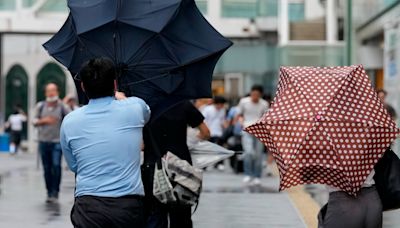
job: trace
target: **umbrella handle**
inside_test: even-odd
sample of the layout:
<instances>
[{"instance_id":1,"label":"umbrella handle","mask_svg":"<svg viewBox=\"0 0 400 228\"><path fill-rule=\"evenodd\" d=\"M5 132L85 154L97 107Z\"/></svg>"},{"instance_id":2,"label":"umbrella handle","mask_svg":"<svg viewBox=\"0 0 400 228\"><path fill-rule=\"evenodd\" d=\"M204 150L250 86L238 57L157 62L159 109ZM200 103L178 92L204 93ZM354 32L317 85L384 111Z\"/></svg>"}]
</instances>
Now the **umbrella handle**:
<instances>
[{"instance_id":1,"label":"umbrella handle","mask_svg":"<svg viewBox=\"0 0 400 228\"><path fill-rule=\"evenodd\" d=\"M114 83L114 89L115 91L119 91L118 88L117 78L116 80L115 78Z\"/></svg>"}]
</instances>

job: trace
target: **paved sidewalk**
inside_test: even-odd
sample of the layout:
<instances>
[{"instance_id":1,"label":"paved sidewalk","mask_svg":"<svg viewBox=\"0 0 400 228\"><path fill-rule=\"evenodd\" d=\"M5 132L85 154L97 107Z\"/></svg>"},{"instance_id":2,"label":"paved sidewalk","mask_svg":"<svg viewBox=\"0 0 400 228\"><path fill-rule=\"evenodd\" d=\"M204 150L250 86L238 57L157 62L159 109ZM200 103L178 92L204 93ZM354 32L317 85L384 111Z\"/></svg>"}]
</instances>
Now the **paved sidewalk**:
<instances>
[{"instance_id":1,"label":"paved sidewalk","mask_svg":"<svg viewBox=\"0 0 400 228\"><path fill-rule=\"evenodd\" d=\"M296 228L307 227L305 221L309 227L316 227L308 221L316 218L315 201L310 202L309 197L301 188L281 193L277 191L279 182L278 178L263 178L261 187L250 187L242 184L242 176L224 172L212 171L205 173L204 182L204 188L198 209L193 217L194 228L248 228L281 227ZM6 154L0 154L0 174L3 178L0 184L0 227L15 228L25 227L34 228L64 228L71 227L69 215L73 202L74 178L71 172L64 170L59 205L48 205L44 203L46 197L42 171L36 168L36 154L30 154L13 157ZM400 211L384 213L384 228L400 227ZM307 218L304 208L314 208ZM325 194L321 188L321 194Z\"/></svg>"},{"instance_id":2,"label":"paved sidewalk","mask_svg":"<svg viewBox=\"0 0 400 228\"><path fill-rule=\"evenodd\" d=\"M264 178L262 181L262 187L253 187L242 185L242 176L235 175L228 173L221 173L217 171L213 171L205 173L204 182L204 190L200 200L199 207L193 218L194 222L196 228L248 228L275 227L279 228L290 227L296 228L307 227L291 201L287 193L278 193L279 182L277 178Z\"/></svg>"},{"instance_id":3,"label":"paved sidewalk","mask_svg":"<svg viewBox=\"0 0 400 228\"><path fill-rule=\"evenodd\" d=\"M8 172L13 171L18 169L35 168L37 164L37 160L36 154L30 153L21 153L16 155L12 155L8 153L5 153L1 152L0 155L0 176L5 175L7 175Z\"/></svg>"},{"instance_id":4,"label":"paved sidewalk","mask_svg":"<svg viewBox=\"0 0 400 228\"><path fill-rule=\"evenodd\" d=\"M205 173L204 192L198 209L193 217L195 228L222 228L226 227L233 228L286 227L305 227L304 223L286 193L277 193L278 182L276 178L267 178L263 180L263 187L258 188L245 187L241 181L241 176L214 171ZM73 202L74 179L72 173L64 170L59 205L46 205L44 201L46 196L42 172L36 168L36 156L31 154L14 157L3 154L0 157L0 164L3 180L0 186L0 227L6 227L11 228L15 227L44 228L64 228L71 227L69 215Z\"/></svg>"}]
</instances>

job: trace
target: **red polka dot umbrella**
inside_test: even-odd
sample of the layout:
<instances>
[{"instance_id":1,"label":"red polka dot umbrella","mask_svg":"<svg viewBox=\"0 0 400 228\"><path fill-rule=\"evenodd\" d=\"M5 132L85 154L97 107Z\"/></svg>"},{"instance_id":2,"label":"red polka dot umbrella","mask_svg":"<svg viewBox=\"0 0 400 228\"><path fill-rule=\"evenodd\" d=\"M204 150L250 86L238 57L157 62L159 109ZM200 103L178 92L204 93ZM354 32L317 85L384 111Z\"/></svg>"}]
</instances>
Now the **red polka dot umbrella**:
<instances>
[{"instance_id":1,"label":"red polka dot umbrella","mask_svg":"<svg viewBox=\"0 0 400 228\"><path fill-rule=\"evenodd\" d=\"M372 86L362 66L317 68L313 67L282 67L280 71L280 78L277 93L271 109L255 124L245 130L256 136L269 148L276 160L281 178L280 189L283 190L296 185L316 183L329 185L340 189L355 196L378 161L399 133L398 128L387 112Z\"/></svg>"}]
</instances>

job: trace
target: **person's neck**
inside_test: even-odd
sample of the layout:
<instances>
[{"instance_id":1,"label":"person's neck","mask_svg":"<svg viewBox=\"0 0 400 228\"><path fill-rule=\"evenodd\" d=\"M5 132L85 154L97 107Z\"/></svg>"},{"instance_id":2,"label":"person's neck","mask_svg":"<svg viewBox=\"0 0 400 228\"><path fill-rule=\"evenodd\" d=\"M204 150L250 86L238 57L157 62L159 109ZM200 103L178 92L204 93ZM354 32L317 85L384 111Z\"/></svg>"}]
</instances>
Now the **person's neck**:
<instances>
[{"instance_id":1,"label":"person's neck","mask_svg":"<svg viewBox=\"0 0 400 228\"><path fill-rule=\"evenodd\" d=\"M50 106L56 106L58 103L58 99L57 101L53 101L49 102L51 101L46 101L47 105Z\"/></svg>"},{"instance_id":2,"label":"person's neck","mask_svg":"<svg viewBox=\"0 0 400 228\"><path fill-rule=\"evenodd\" d=\"M115 99L114 96L104 96L106 97L91 98L89 100L89 104L93 104L105 101L112 99Z\"/></svg>"},{"instance_id":3,"label":"person's neck","mask_svg":"<svg viewBox=\"0 0 400 228\"><path fill-rule=\"evenodd\" d=\"M109 95L111 96L106 96L94 98L90 98L89 100L98 100L105 99L114 98L114 96L113 96Z\"/></svg>"}]
</instances>

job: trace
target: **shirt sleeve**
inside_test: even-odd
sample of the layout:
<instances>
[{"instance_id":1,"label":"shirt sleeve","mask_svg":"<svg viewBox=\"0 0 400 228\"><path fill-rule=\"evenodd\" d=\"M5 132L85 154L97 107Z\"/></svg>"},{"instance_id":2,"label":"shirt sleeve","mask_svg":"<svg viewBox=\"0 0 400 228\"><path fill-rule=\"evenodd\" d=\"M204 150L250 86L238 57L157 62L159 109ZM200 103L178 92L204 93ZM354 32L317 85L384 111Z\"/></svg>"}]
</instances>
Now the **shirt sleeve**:
<instances>
[{"instance_id":1,"label":"shirt sleeve","mask_svg":"<svg viewBox=\"0 0 400 228\"><path fill-rule=\"evenodd\" d=\"M33 123L37 122L37 119L38 121L40 117L40 113L42 108L41 108L44 104L43 102L39 102L39 104L38 102L34 110L33 122L35 122Z\"/></svg>"},{"instance_id":2,"label":"shirt sleeve","mask_svg":"<svg viewBox=\"0 0 400 228\"><path fill-rule=\"evenodd\" d=\"M200 113L202 114L205 120L209 119L209 116L210 110L209 106L206 106Z\"/></svg>"},{"instance_id":3,"label":"shirt sleeve","mask_svg":"<svg viewBox=\"0 0 400 228\"><path fill-rule=\"evenodd\" d=\"M244 104L243 100L240 100L239 104L238 104L236 112L236 116L241 115L243 115L244 111Z\"/></svg>"},{"instance_id":4,"label":"shirt sleeve","mask_svg":"<svg viewBox=\"0 0 400 228\"><path fill-rule=\"evenodd\" d=\"M151 112L150 108L144 100L140 99L138 99L143 111L143 116L145 123L145 125L149 121L151 116Z\"/></svg>"},{"instance_id":5,"label":"shirt sleeve","mask_svg":"<svg viewBox=\"0 0 400 228\"><path fill-rule=\"evenodd\" d=\"M77 163L75 158L69 145L69 143L66 136L64 122L61 127L60 134L60 142L63 153L69 168L75 173L77 172Z\"/></svg>"},{"instance_id":6,"label":"shirt sleeve","mask_svg":"<svg viewBox=\"0 0 400 228\"><path fill-rule=\"evenodd\" d=\"M20 117L22 122L26 122L27 121L27 117L24 115L20 114Z\"/></svg>"},{"instance_id":7,"label":"shirt sleeve","mask_svg":"<svg viewBox=\"0 0 400 228\"><path fill-rule=\"evenodd\" d=\"M191 102L187 101L186 103L185 101L185 111L186 115L187 123L190 127L195 128L199 126L204 121L204 117L202 114Z\"/></svg>"}]
</instances>

